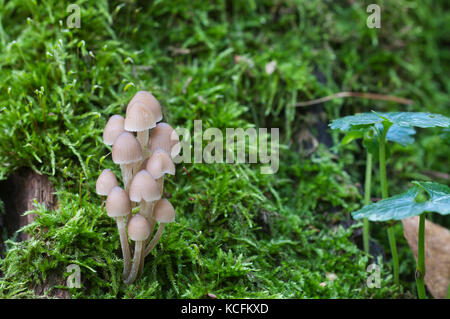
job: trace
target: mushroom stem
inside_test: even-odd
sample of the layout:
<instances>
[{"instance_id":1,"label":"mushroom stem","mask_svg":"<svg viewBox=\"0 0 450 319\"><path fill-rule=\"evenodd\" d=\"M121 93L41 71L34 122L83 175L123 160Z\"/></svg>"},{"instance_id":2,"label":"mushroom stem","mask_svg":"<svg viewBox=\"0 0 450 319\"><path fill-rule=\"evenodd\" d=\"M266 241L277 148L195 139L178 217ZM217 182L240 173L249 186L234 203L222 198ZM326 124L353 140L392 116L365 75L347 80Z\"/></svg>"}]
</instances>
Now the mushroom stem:
<instances>
[{"instance_id":1,"label":"mushroom stem","mask_svg":"<svg viewBox=\"0 0 450 319\"><path fill-rule=\"evenodd\" d=\"M126 192L128 192L129 188L133 175L133 168L134 164L132 163L128 164L120 164L122 175L124 187Z\"/></svg>"},{"instance_id":2,"label":"mushroom stem","mask_svg":"<svg viewBox=\"0 0 450 319\"><path fill-rule=\"evenodd\" d=\"M152 218L153 212L154 207L156 203L156 201L150 202L141 201L141 204L142 205L146 205L145 206L143 210L141 205L141 207L141 211L140 214L144 216L148 221L150 225L150 234L149 238L145 241L145 246L148 244L151 239L151 235L153 232L156 224L156 220ZM140 267L138 275L139 275L143 272L144 262L146 255L142 254Z\"/></svg>"},{"instance_id":3,"label":"mushroom stem","mask_svg":"<svg viewBox=\"0 0 450 319\"><path fill-rule=\"evenodd\" d=\"M159 189L161 193L162 194L163 194L164 182L164 174L163 176L157 179L156 181L158 185Z\"/></svg>"},{"instance_id":4,"label":"mushroom stem","mask_svg":"<svg viewBox=\"0 0 450 319\"><path fill-rule=\"evenodd\" d=\"M151 217L149 221L150 227L150 234L152 234L156 225L156 220L152 218ZM147 241L147 244L150 240L150 237Z\"/></svg>"},{"instance_id":5,"label":"mushroom stem","mask_svg":"<svg viewBox=\"0 0 450 319\"><path fill-rule=\"evenodd\" d=\"M137 139L140 145L141 145L142 153L142 160L136 163L134 167L134 172L133 174L134 176L137 172L141 170L141 166L142 164L148 156L149 154L148 147L149 135L149 131L148 129L146 130L137 132Z\"/></svg>"},{"instance_id":6,"label":"mushroom stem","mask_svg":"<svg viewBox=\"0 0 450 319\"><path fill-rule=\"evenodd\" d=\"M156 220L150 217L149 219L150 229L150 235L152 234L156 225ZM144 264L144 261L145 257L149 254L143 254L140 268L139 273L140 274L142 273ZM149 238L145 241L145 245L146 245L150 242L151 238L151 236L149 236Z\"/></svg>"},{"instance_id":7,"label":"mushroom stem","mask_svg":"<svg viewBox=\"0 0 450 319\"><path fill-rule=\"evenodd\" d=\"M130 274L126 280L125 279L125 284L129 284L133 283L137 276L140 268L141 258L143 251L144 245L144 241L136 241L133 264L132 267Z\"/></svg>"},{"instance_id":8,"label":"mushroom stem","mask_svg":"<svg viewBox=\"0 0 450 319\"><path fill-rule=\"evenodd\" d=\"M131 267L131 256L126 229L126 226L123 217L116 217L116 221L120 238L120 240L122 251L124 261L123 278L127 278L129 274Z\"/></svg>"},{"instance_id":9,"label":"mushroom stem","mask_svg":"<svg viewBox=\"0 0 450 319\"><path fill-rule=\"evenodd\" d=\"M141 200L140 205L140 212L138 212L150 222L153 209L154 205L154 202L146 202L145 200Z\"/></svg>"},{"instance_id":10,"label":"mushroom stem","mask_svg":"<svg viewBox=\"0 0 450 319\"><path fill-rule=\"evenodd\" d=\"M153 232L156 225L156 220L152 218L149 218L150 230L150 234L149 238L145 241L145 245L146 247L149 243L151 239L151 235ZM139 271L138 275L142 274L145 261L145 257L149 254L147 253L143 253L141 258L141 262Z\"/></svg>"},{"instance_id":11,"label":"mushroom stem","mask_svg":"<svg viewBox=\"0 0 450 319\"><path fill-rule=\"evenodd\" d=\"M150 225L150 235L148 239L146 240L146 244L148 244L149 243L151 239L151 235L153 232L156 225L156 221L153 217L153 210L156 203L156 200L155 202L147 203L146 214L148 215L144 215L147 219Z\"/></svg>"},{"instance_id":12,"label":"mushroom stem","mask_svg":"<svg viewBox=\"0 0 450 319\"><path fill-rule=\"evenodd\" d=\"M144 159L147 157L148 153L147 146L148 148L149 135L149 131L148 129L146 130L137 132L137 139L140 144L142 149L143 159Z\"/></svg>"},{"instance_id":13,"label":"mushroom stem","mask_svg":"<svg viewBox=\"0 0 450 319\"><path fill-rule=\"evenodd\" d=\"M141 253L141 258L139 266L138 275L139 277L143 273L143 269L145 261L145 257L146 257L144 252ZM143 242L143 247L145 247L145 242Z\"/></svg>"},{"instance_id":14,"label":"mushroom stem","mask_svg":"<svg viewBox=\"0 0 450 319\"><path fill-rule=\"evenodd\" d=\"M156 221L153 217L153 212L156 202L157 201L153 201L155 202L147 203L147 215L145 215L150 225L150 235L148 239L146 241L146 245L150 242L151 238L151 234L152 234L156 225Z\"/></svg>"},{"instance_id":15,"label":"mushroom stem","mask_svg":"<svg viewBox=\"0 0 450 319\"><path fill-rule=\"evenodd\" d=\"M161 223L159 226L157 231L154 237L150 242L146 248L145 251L145 256L147 256L157 244L164 231L165 225L165 223Z\"/></svg>"}]
</instances>

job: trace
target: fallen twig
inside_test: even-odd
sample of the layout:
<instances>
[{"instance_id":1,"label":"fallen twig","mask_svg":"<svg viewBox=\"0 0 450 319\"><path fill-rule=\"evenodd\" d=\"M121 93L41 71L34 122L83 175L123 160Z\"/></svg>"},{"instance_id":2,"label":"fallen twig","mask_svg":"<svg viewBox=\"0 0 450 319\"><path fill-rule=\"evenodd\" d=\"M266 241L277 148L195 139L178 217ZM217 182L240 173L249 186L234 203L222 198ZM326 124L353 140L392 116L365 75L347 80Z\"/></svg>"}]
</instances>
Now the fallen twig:
<instances>
[{"instance_id":1,"label":"fallen twig","mask_svg":"<svg viewBox=\"0 0 450 319\"><path fill-rule=\"evenodd\" d=\"M298 103L294 106L299 107L303 107L321 103L337 98L352 97L371 99L378 100L389 101L408 105L413 103L413 101L408 99L387 95L373 93L351 92L338 92L340 93L333 94L328 96L313 100Z\"/></svg>"}]
</instances>

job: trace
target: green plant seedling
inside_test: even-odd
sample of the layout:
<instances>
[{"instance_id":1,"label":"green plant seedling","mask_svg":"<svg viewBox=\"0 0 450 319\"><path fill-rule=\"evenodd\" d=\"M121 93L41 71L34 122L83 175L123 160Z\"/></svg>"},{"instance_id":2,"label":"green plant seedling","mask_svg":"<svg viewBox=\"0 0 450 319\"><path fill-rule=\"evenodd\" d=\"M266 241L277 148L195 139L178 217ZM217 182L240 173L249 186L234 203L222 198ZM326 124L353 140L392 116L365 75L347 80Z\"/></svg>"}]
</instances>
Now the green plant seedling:
<instances>
[{"instance_id":1,"label":"green plant seedling","mask_svg":"<svg viewBox=\"0 0 450 319\"><path fill-rule=\"evenodd\" d=\"M419 229L418 255L416 273L416 280L419 298L423 299L426 298L424 281L425 271L424 236L425 238L425 214L428 212L435 212L444 215L450 214L450 188L441 184L430 182L417 182L413 182L414 186L402 194L394 196L366 206L359 210L352 213L354 219L366 218L371 221L378 221L401 220L408 217L416 216L420 216Z\"/></svg>"},{"instance_id":2,"label":"green plant seedling","mask_svg":"<svg viewBox=\"0 0 450 319\"><path fill-rule=\"evenodd\" d=\"M446 296L446 299L450 299L450 283L449 283Z\"/></svg>"},{"instance_id":3,"label":"green plant seedling","mask_svg":"<svg viewBox=\"0 0 450 319\"><path fill-rule=\"evenodd\" d=\"M341 141L341 145L347 144L359 138L363 139L363 145L366 150L366 168L365 172L364 205L369 205L371 201L371 188L372 168L374 159L377 159L378 155L378 131L382 130L382 124L379 123L374 126L350 127L343 139ZM413 135L416 133L414 129L409 127L403 127L395 124L390 127L385 138L388 140L405 146L414 143L414 139ZM369 247L370 233L369 222L367 219L363 219L363 247L365 252L369 254ZM378 130L374 129L376 125Z\"/></svg>"},{"instance_id":4,"label":"green plant seedling","mask_svg":"<svg viewBox=\"0 0 450 319\"><path fill-rule=\"evenodd\" d=\"M375 131L377 137L378 153L380 173L380 181L383 199L388 198L388 187L386 169L386 144L388 132L392 126L397 125L403 128L422 127L420 128L442 127L446 128L450 127L450 119L442 115L423 112L400 112L378 113L373 111L370 113L362 113L337 119L330 124L331 129L338 129L342 131L357 131L364 128L372 127ZM394 231L391 225L387 230L394 267L394 280L397 285L399 282L399 264ZM369 148L374 148L374 145L369 145Z\"/></svg>"}]
</instances>

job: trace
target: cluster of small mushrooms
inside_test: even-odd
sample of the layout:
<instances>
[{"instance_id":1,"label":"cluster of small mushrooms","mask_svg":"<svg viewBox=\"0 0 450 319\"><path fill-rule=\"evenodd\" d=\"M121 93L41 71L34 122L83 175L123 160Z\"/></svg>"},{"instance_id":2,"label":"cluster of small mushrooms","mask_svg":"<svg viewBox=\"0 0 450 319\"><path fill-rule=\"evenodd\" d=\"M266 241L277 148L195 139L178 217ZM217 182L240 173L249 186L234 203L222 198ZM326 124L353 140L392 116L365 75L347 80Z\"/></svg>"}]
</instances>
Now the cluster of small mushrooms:
<instances>
[{"instance_id":1,"label":"cluster of small mushrooms","mask_svg":"<svg viewBox=\"0 0 450 319\"><path fill-rule=\"evenodd\" d=\"M116 220L120 239L124 262L123 276L125 284L131 284L142 271L145 258L157 244L164 230L166 224L174 221L175 215L174 208L168 200L162 197L164 184L164 174L175 175L175 167L173 159L180 151L180 145L178 136L174 129L166 123L162 123L162 114L160 104L152 94L146 91L138 91L128 104L125 119L120 115L114 115L108 120L103 133L103 140L106 145L112 145L112 156L113 162L120 165L123 184L123 189L119 185L117 179L113 172L108 169L103 170L96 183L96 193L101 196L106 196L106 210L108 215ZM131 260L131 253L128 237L135 242L133 262ZM139 203L139 213L132 214L135 203ZM157 222L159 225L155 235L151 238Z\"/></svg>"}]
</instances>

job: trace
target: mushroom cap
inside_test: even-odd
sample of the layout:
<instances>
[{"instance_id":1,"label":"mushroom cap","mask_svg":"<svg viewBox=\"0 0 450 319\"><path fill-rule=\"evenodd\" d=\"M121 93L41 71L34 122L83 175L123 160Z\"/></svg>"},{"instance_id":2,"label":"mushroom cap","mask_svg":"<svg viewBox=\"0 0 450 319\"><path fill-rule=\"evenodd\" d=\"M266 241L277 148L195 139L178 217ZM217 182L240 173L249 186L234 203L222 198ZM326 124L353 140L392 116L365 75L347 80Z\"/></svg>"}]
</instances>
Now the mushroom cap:
<instances>
[{"instance_id":1,"label":"mushroom cap","mask_svg":"<svg viewBox=\"0 0 450 319\"><path fill-rule=\"evenodd\" d=\"M158 122L162 120L162 114L161 107L159 102L150 92L146 91L138 91L135 95L130 101L128 105L130 105L136 102L136 101L140 101L148 106L152 111L156 118L156 122Z\"/></svg>"},{"instance_id":2,"label":"mushroom cap","mask_svg":"<svg viewBox=\"0 0 450 319\"><path fill-rule=\"evenodd\" d=\"M125 130L134 132L147 130L156 126L156 116L150 107L141 101L136 101L129 104L126 111L126 115L124 125Z\"/></svg>"},{"instance_id":3,"label":"mushroom cap","mask_svg":"<svg viewBox=\"0 0 450 319\"><path fill-rule=\"evenodd\" d=\"M175 165L169 155L164 149L160 148L156 148L151 154L147 162L146 166L146 170L156 179L160 178L166 174L175 175Z\"/></svg>"},{"instance_id":4,"label":"mushroom cap","mask_svg":"<svg viewBox=\"0 0 450 319\"><path fill-rule=\"evenodd\" d=\"M139 214L135 214L130 220L128 224L128 233L131 240L136 241L143 241L147 239L150 235L151 227L149 223L146 218Z\"/></svg>"},{"instance_id":5,"label":"mushroom cap","mask_svg":"<svg viewBox=\"0 0 450 319\"><path fill-rule=\"evenodd\" d=\"M161 193L160 193L158 185L153 177L150 173L145 170L142 170L136 174L131 183L129 191L129 195L131 200L135 202L139 202L142 200L148 202L157 200L161 198Z\"/></svg>"},{"instance_id":6,"label":"mushroom cap","mask_svg":"<svg viewBox=\"0 0 450 319\"><path fill-rule=\"evenodd\" d=\"M169 223L174 222L175 218L175 212L174 208L170 202L166 199L162 197L156 204L154 208L153 218L157 221L161 223Z\"/></svg>"},{"instance_id":7,"label":"mushroom cap","mask_svg":"<svg viewBox=\"0 0 450 319\"><path fill-rule=\"evenodd\" d=\"M103 138L104 144L109 145L113 145L118 136L125 131L124 127L124 123L125 119L120 115L114 115L109 118L109 119L106 125L105 126L103 133Z\"/></svg>"},{"instance_id":8,"label":"mushroom cap","mask_svg":"<svg viewBox=\"0 0 450 319\"><path fill-rule=\"evenodd\" d=\"M119 136L114 143L112 147L112 154L113 162L117 164L128 164L137 162L142 160L142 151L141 147L139 143L134 135L128 132L122 132Z\"/></svg>"},{"instance_id":9,"label":"mushroom cap","mask_svg":"<svg viewBox=\"0 0 450 319\"><path fill-rule=\"evenodd\" d=\"M161 148L171 155L172 158L179 154L181 149L181 145L179 141L179 137L175 130L167 123L158 123L154 129L152 129L151 135L149 141L149 148L150 152L157 148Z\"/></svg>"},{"instance_id":10,"label":"mushroom cap","mask_svg":"<svg viewBox=\"0 0 450 319\"><path fill-rule=\"evenodd\" d=\"M96 193L99 195L104 196L108 195L111 190L116 186L118 186L118 182L116 177L113 172L109 169L104 169L100 175L99 176L96 183Z\"/></svg>"},{"instance_id":11,"label":"mushroom cap","mask_svg":"<svg viewBox=\"0 0 450 319\"><path fill-rule=\"evenodd\" d=\"M108 216L113 217L118 217L127 216L131 210L131 203L127 193L123 189L116 185L109 193L106 200L106 209Z\"/></svg>"}]
</instances>

